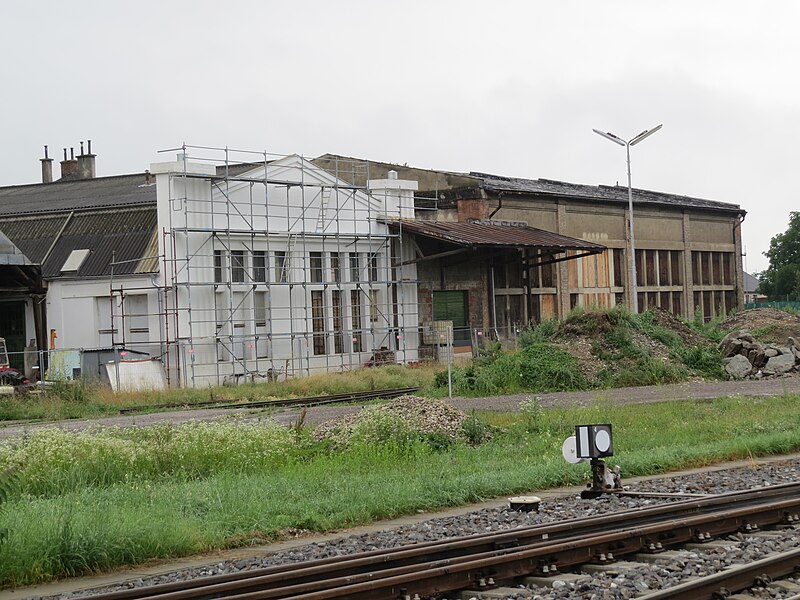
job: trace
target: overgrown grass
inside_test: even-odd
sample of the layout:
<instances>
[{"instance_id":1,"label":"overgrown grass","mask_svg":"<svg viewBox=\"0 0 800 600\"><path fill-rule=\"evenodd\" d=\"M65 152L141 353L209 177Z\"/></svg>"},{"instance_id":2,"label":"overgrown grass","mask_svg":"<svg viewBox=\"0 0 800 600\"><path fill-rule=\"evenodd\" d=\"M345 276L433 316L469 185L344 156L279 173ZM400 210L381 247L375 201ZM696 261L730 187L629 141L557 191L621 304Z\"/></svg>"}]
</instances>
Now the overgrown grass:
<instances>
[{"instance_id":1,"label":"overgrown grass","mask_svg":"<svg viewBox=\"0 0 800 600\"><path fill-rule=\"evenodd\" d=\"M658 323L651 311L634 315L621 307L610 309L574 310L561 322L550 320L525 328L517 338L523 350L517 353L504 353L492 350L469 366L456 368L453 373L454 392L466 395L491 395L519 392L535 393L674 383L684 381L693 375L714 379L724 379L723 358L712 346L687 346L677 332ZM557 346L566 347L579 336L592 339L592 353L602 365L590 379L581 372L576 361ZM654 353L649 344L642 342L646 337L667 347L670 360L666 361ZM439 373L436 383L442 390L446 385L446 373ZM705 333L709 332L718 324L706 328Z\"/></svg>"},{"instance_id":2,"label":"overgrown grass","mask_svg":"<svg viewBox=\"0 0 800 600\"><path fill-rule=\"evenodd\" d=\"M501 353L475 361L472 365L453 368L452 373L453 392L460 395L495 395L522 391L543 392L570 391L588 389L589 383L579 370L576 360L569 353L544 343L533 343L519 352L511 353ZM442 389L447 386L447 372L437 373L436 383Z\"/></svg>"},{"instance_id":3,"label":"overgrown grass","mask_svg":"<svg viewBox=\"0 0 800 600\"><path fill-rule=\"evenodd\" d=\"M188 405L210 401L256 401L405 387L427 387L432 385L436 368L429 366L410 368L398 365L358 369L336 374L328 374L290 379L286 381L239 385L234 387L221 387L193 389L189 388L149 392L115 393L105 387L78 382L61 382L50 388L46 392L0 399L0 422L14 420L58 420L78 418L87 418L117 414L121 408L128 408L183 404Z\"/></svg>"},{"instance_id":4,"label":"overgrown grass","mask_svg":"<svg viewBox=\"0 0 800 600\"><path fill-rule=\"evenodd\" d=\"M462 504L501 495L587 481L586 465L568 465L561 457L561 444L579 422L611 422L614 427L616 457L624 477L712 463L720 460L800 450L800 396L787 396L764 400L728 399L617 406L600 400L588 408L539 409L533 399L521 414L476 413L474 427L492 427L492 441L476 446L458 442L442 448L419 439L355 444L338 451L300 439L277 438L281 453L262 459L263 434L246 426L235 432L226 425L203 436L186 433L185 455L177 456L177 431L165 436L163 429L136 433L117 431L96 435L97 451L92 453L90 437L82 441L71 462L38 446L34 438L23 438L13 451L28 456L19 463L19 490L5 505L9 534L0 548L0 586L17 586L69 575L90 573L120 565L274 540L294 530L325 531L404 514ZM128 477L107 476L108 465L123 465L132 451L141 455L130 463ZM50 484L46 491L36 479L46 466L31 467L40 451L45 453ZM217 439L225 451L214 453L210 439Z\"/></svg>"}]
</instances>

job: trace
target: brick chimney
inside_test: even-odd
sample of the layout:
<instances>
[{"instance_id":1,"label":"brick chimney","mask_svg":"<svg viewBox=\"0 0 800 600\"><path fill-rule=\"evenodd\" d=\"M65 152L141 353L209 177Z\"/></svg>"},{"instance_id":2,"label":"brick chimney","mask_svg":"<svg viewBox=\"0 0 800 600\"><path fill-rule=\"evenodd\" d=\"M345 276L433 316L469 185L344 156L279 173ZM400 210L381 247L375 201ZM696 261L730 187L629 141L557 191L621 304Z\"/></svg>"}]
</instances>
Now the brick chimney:
<instances>
[{"instance_id":1,"label":"brick chimney","mask_svg":"<svg viewBox=\"0 0 800 600\"><path fill-rule=\"evenodd\" d=\"M74 180L78 169L78 161L74 155L74 148L70 148L70 159L67 159L67 149L64 147L64 159L60 162L61 172L61 179L69 178Z\"/></svg>"},{"instance_id":2,"label":"brick chimney","mask_svg":"<svg viewBox=\"0 0 800 600\"><path fill-rule=\"evenodd\" d=\"M79 179L90 179L95 178L95 161L96 155L91 153L91 139L86 142L88 146L86 154L84 153L83 142L80 143L81 151L80 155L78 157L78 163L77 170Z\"/></svg>"},{"instance_id":3,"label":"brick chimney","mask_svg":"<svg viewBox=\"0 0 800 600\"><path fill-rule=\"evenodd\" d=\"M49 183L53 181L53 159L49 158L48 153L48 147L46 144L44 147L44 158L40 159L41 163L42 173L42 183Z\"/></svg>"}]
</instances>

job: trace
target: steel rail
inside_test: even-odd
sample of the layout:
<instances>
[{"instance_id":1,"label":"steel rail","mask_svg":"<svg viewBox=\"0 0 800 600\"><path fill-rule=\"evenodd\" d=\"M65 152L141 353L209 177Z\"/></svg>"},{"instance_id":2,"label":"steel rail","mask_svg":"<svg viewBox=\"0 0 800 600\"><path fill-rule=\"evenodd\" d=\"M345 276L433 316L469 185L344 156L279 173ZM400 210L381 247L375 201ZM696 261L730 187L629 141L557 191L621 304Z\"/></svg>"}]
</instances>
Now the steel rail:
<instances>
[{"instance_id":1,"label":"steel rail","mask_svg":"<svg viewBox=\"0 0 800 600\"><path fill-rule=\"evenodd\" d=\"M734 593L752 587L760 578L771 579L787 576L800 570L800 549L795 549L790 551L774 554L748 564L728 568L720 572L639 597L639 600L712 600L718 598L727 597L725 593Z\"/></svg>"},{"instance_id":2,"label":"steel rail","mask_svg":"<svg viewBox=\"0 0 800 600\"><path fill-rule=\"evenodd\" d=\"M556 541L606 533L672 521L676 519L713 513L743 502L760 505L785 497L799 497L800 484L794 483L742 491L600 516L450 539L445 541L435 541L387 550L378 550L342 557L334 557L290 565L262 568L247 572L221 575L184 582L176 582L97 595L95 600L124 600L136 598L148 598L152 600L182 600L213 595L243 594L277 585L284 589L312 583L323 577L334 578L355 578L367 571L367 578L378 579L377 573L368 569L379 569L385 573L390 570L435 562L441 566L467 560L478 555L500 555L535 545L552 545ZM647 543L653 550L663 540L653 538Z\"/></svg>"},{"instance_id":3,"label":"steel rail","mask_svg":"<svg viewBox=\"0 0 800 600\"><path fill-rule=\"evenodd\" d=\"M228 409L243 408L257 408L270 407L281 408L299 406L315 406L361 400L391 398L419 391L419 387L400 388L337 394L320 396L258 401L234 402L227 400L215 400L187 403L179 403L126 407L119 410L120 414L127 414L147 410L170 408L183 408L187 409L210 408Z\"/></svg>"},{"instance_id":4,"label":"steel rail","mask_svg":"<svg viewBox=\"0 0 800 600\"><path fill-rule=\"evenodd\" d=\"M786 510L800 508L800 497L757 507L755 515L752 508L735 509L718 515L704 515L594 536L580 536L555 543L541 542L528 546L470 557L466 560L444 565L435 564L421 565L418 571L400 574L384 573L370 573L367 581L350 582L333 580L325 589L290 595L291 589L278 589L226 596L227 600L258 600L279 597L283 600L376 600L435 595L456 590L474 588L491 578L495 580L506 580L534 573L551 574L559 568L584 564L613 550L615 554L622 555L638 552L648 547L652 539L660 538L672 545L696 540L702 526L715 535L737 531L751 520L758 519L764 524L781 523Z\"/></svg>"}]
</instances>

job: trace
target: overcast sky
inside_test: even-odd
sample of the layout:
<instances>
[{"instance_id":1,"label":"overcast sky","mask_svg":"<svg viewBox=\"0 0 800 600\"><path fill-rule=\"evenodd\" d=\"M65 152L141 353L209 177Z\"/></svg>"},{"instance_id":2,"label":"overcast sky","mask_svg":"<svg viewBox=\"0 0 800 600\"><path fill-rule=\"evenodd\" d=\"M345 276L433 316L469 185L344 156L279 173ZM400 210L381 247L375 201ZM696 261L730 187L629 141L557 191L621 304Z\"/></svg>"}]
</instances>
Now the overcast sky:
<instances>
[{"instance_id":1,"label":"overcast sky","mask_svg":"<svg viewBox=\"0 0 800 600\"><path fill-rule=\"evenodd\" d=\"M770 237L787 229L789 211L797 209L797 141L800 136L800 79L798 75L800 3L792 0L744 1L452 1L399 2L137 1L8 2L3 6L0 185L39 182L42 145L48 144L57 161L63 148L91 138L99 176L142 171L161 158L156 151L185 143L315 155L330 152L421 167L598 184L626 183L625 150L592 133L594 127L628 138L663 122L663 129L632 149L633 186L739 204L749 213L742 227L748 272L764 270Z\"/></svg>"}]
</instances>

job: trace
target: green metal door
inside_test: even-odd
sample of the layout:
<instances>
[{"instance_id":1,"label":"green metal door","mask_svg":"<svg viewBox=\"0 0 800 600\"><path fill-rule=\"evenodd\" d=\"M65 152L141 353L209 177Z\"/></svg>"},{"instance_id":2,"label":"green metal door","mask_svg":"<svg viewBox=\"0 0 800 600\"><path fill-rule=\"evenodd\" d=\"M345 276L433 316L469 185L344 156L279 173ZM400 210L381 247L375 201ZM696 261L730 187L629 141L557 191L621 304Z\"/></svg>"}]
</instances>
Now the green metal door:
<instances>
[{"instance_id":1,"label":"green metal door","mask_svg":"<svg viewBox=\"0 0 800 600\"><path fill-rule=\"evenodd\" d=\"M453 322L454 338L454 345L459 346L467 346L471 345L471 337L469 329L467 314L467 291L433 291L433 319L438 321L441 320L448 320Z\"/></svg>"},{"instance_id":2,"label":"green metal door","mask_svg":"<svg viewBox=\"0 0 800 600\"><path fill-rule=\"evenodd\" d=\"M24 366L25 330L25 302L20 300L13 301L4 301L0 302L0 337L5 339L8 353L10 366L23 372Z\"/></svg>"}]
</instances>

